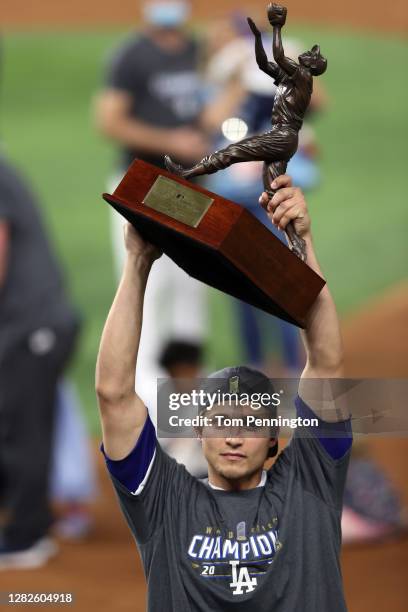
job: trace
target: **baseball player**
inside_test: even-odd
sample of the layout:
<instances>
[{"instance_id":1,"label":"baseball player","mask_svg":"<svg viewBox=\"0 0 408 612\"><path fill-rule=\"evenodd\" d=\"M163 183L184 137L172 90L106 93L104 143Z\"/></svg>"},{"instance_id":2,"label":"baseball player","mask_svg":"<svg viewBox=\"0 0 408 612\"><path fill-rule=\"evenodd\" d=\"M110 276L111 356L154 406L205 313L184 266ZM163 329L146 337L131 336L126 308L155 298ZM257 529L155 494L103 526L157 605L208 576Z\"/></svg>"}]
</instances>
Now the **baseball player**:
<instances>
[{"instance_id":1,"label":"baseball player","mask_svg":"<svg viewBox=\"0 0 408 612\"><path fill-rule=\"evenodd\" d=\"M297 430L270 470L264 470L265 459L278 453L278 441L275 429L266 429L262 436L250 434L242 428L219 427L213 435L205 436L205 426L197 430L208 466L208 479L196 479L161 449L146 407L135 391L135 368L142 324L143 298L151 266L160 254L152 245L145 243L131 225L124 230L127 257L121 281L103 332L97 364L96 385L103 430L102 450L123 512L136 541L147 578L149 611L184 612L234 611L251 612L342 612L346 611L339 559L341 540L340 522L343 490L352 440L350 420L347 410L337 408L328 419L320 401L313 400L307 391L309 379L326 379L341 376L342 346L336 309L328 287L324 287L311 310L303 336L307 357L295 403L299 418L314 418L317 424L306 437ZM321 274L313 247L308 210L302 192L291 185L291 179L285 175L276 178L271 187L279 190L271 200L265 192L260 199L273 222L283 229L292 220L297 232L307 243L307 262L317 272ZM243 367L233 367L214 374L219 390L272 392L271 383L262 373ZM225 417L223 406L215 406L215 411ZM230 410L246 410L233 405Z\"/></svg>"}]
</instances>

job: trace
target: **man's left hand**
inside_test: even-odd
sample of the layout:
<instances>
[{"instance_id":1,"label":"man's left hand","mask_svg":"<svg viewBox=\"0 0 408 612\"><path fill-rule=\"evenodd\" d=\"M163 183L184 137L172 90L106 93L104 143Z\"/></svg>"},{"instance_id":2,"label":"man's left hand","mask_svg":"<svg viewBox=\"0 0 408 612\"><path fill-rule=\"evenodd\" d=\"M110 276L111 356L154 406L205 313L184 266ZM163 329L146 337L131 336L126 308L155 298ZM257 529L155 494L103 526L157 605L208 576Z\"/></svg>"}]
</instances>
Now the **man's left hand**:
<instances>
[{"instance_id":1,"label":"man's left hand","mask_svg":"<svg viewBox=\"0 0 408 612\"><path fill-rule=\"evenodd\" d=\"M303 237L310 234L311 222L304 195L300 188L292 186L292 181L290 176L286 175L281 175L275 179L271 185L271 189L278 190L271 199L266 192L262 193L259 199L260 204L266 209L268 216L274 225L284 231L289 222L293 221L295 230L298 236Z\"/></svg>"}]
</instances>

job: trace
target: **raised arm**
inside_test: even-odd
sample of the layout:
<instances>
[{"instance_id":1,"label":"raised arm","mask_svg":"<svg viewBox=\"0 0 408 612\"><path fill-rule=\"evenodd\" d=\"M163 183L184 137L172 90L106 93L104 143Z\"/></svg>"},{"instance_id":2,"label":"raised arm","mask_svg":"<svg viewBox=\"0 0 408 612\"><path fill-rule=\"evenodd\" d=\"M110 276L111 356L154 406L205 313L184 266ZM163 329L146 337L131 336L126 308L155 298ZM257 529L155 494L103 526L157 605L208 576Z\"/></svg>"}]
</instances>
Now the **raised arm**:
<instances>
[{"instance_id":1,"label":"raised arm","mask_svg":"<svg viewBox=\"0 0 408 612\"><path fill-rule=\"evenodd\" d=\"M259 68L264 72L275 79L278 76L279 72L279 67L274 62L269 62L263 46L261 33L251 18L247 18L248 23L252 32L253 32L255 40L255 54L257 63Z\"/></svg>"},{"instance_id":2,"label":"raised arm","mask_svg":"<svg viewBox=\"0 0 408 612\"><path fill-rule=\"evenodd\" d=\"M302 338L305 346L307 359L301 378L299 389L299 394L311 404L317 414L323 410L322 417L326 418L327 403L330 403L330 391L326 394L324 382L328 379L341 377L343 372L343 349L339 321L335 305L327 283L317 298L308 316L305 329L302 333ZM308 265L321 276L322 273L314 250L311 231L311 224L305 199L300 189L292 186L290 176L284 175L277 178L272 184L272 189L279 189L270 201L265 193L261 197L261 201L264 205L268 202L267 208L269 216L273 223L283 230L290 221L294 222L296 233L304 239L306 243ZM342 420L349 417L347 407L336 406L336 413L333 420ZM309 390L315 391L318 402L311 400ZM306 384L306 379L318 379L314 387L310 382Z\"/></svg>"},{"instance_id":3,"label":"raised arm","mask_svg":"<svg viewBox=\"0 0 408 612\"><path fill-rule=\"evenodd\" d=\"M273 27L273 55L276 62L280 68L290 76L296 71L298 64L285 56L281 36L281 27L285 24L287 11L285 7L275 4L270 4L268 7L268 17L269 21Z\"/></svg>"},{"instance_id":4,"label":"raised arm","mask_svg":"<svg viewBox=\"0 0 408 612\"><path fill-rule=\"evenodd\" d=\"M102 422L104 449L110 459L119 460L128 455L134 447L143 428L147 415L146 407L135 391L135 371L142 324L143 303L146 285L152 263L160 255L154 247L144 242L132 226L128 223L125 228L125 241L127 252L127 257L121 281L106 321L101 339L96 369L96 389Z\"/></svg>"}]
</instances>

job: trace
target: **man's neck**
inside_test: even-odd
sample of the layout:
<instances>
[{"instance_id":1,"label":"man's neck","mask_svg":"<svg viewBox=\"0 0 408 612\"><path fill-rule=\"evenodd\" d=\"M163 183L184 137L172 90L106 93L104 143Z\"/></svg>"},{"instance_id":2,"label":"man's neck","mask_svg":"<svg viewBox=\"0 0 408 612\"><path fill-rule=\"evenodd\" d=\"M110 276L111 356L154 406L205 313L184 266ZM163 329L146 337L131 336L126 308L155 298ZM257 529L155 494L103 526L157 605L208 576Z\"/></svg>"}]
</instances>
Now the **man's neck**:
<instances>
[{"instance_id":1,"label":"man's neck","mask_svg":"<svg viewBox=\"0 0 408 612\"><path fill-rule=\"evenodd\" d=\"M267 475L266 470L263 469L244 479L230 479L226 478L220 474L209 470L208 483L210 487L216 490L233 491L241 491L248 490L263 486L265 485L266 477Z\"/></svg>"}]
</instances>

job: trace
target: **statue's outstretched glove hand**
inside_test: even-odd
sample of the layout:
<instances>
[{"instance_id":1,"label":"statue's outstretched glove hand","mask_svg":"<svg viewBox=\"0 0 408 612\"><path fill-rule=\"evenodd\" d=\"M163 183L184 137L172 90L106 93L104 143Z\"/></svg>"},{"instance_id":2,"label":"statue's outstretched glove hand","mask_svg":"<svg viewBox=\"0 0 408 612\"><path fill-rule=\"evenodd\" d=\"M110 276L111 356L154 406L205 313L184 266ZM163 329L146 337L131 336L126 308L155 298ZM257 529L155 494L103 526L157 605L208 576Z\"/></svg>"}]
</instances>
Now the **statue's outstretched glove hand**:
<instances>
[{"instance_id":1,"label":"statue's outstretched glove hand","mask_svg":"<svg viewBox=\"0 0 408 612\"><path fill-rule=\"evenodd\" d=\"M286 7L277 4L271 3L268 6L268 17L269 21L272 26L282 26L285 24L286 20L287 11Z\"/></svg>"}]
</instances>

